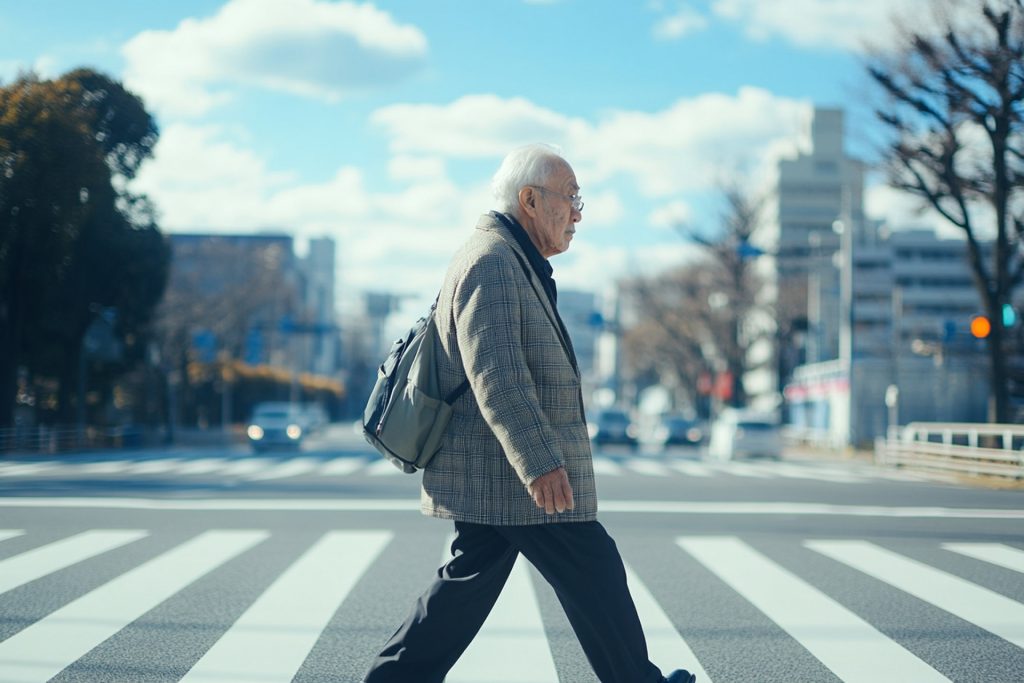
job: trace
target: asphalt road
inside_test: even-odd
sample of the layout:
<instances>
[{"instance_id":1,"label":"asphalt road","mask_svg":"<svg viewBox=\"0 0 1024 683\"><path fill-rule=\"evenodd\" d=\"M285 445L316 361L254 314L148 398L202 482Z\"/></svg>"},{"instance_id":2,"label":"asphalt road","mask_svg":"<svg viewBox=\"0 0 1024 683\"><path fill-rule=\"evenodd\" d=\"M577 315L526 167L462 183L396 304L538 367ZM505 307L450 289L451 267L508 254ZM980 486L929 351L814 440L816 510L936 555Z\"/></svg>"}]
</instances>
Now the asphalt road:
<instances>
[{"instance_id":1,"label":"asphalt road","mask_svg":"<svg viewBox=\"0 0 1024 683\"><path fill-rule=\"evenodd\" d=\"M451 525L418 515L418 477L391 470L348 431L336 429L294 453L251 454L245 449L177 449L0 458L0 681L114 682L189 681L252 683L267 681L358 682L370 658L400 622L446 552ZM937 480L853 461L791 455L782 462L706 464L694 450L663 454L597 453L601 519L620 545L653 660L666 670L682 666L700 672L700 681L900 681L1024 681L1024 491ZM550 587L525 563L518 566L491 616L447 683L595 683L593 676Z\"/></svg>"}]
</instances>

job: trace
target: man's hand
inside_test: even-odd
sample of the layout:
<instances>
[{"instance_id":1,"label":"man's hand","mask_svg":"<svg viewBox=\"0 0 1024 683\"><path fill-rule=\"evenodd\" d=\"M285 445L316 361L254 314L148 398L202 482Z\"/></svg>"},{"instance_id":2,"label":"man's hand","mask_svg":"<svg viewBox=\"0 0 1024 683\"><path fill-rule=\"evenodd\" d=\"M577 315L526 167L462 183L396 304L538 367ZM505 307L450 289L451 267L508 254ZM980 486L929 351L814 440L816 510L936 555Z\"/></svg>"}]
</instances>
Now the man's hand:
<instances>
[{"instance_id":1,"label":"man's hand","mask_svg":"<svg viewBox=\"0 0 1024 683\"><path fill-rule=\"evenodd\" d=\"M574 508L573 493L564 467L560 467L535 479L529 487L529 491L537 506L544 509L547 515L554 514L556 510L560 513Z\"/></svg>"}]
</instances>

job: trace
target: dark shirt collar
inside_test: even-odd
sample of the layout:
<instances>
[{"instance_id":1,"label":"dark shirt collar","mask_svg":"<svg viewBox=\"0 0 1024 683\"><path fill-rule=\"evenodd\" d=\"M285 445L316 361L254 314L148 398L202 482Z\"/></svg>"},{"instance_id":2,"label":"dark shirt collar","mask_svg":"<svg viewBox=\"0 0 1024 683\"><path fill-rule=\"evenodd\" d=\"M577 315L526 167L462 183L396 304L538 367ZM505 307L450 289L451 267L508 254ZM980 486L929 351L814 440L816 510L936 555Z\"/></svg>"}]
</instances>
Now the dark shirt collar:
<instances>
[{"instance_id":1,"label":"dark shirt collar","mask_svg":"<svg viewBox=\"0 0 1024 683\"><path fill-rule=\"evenodd\" d=\"M507 224L510 228L510 231L522 248L534 270L544 283L553 277L553 268L548 260L543 257L529 236L525 229L514 216L508 213L503 213L502 216L507 219Z\"/></svg>"}]
</instances>

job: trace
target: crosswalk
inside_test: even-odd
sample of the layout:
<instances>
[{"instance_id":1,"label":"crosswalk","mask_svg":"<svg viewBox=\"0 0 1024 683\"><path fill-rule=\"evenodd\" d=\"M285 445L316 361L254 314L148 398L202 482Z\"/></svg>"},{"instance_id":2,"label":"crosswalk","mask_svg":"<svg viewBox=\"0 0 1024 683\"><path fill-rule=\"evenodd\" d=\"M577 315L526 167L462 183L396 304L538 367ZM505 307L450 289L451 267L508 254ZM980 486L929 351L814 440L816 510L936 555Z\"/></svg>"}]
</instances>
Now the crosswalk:
<instances>
[{"instance_id":1,"label":"crosswalk","mask_svg":"<svg viewBox=\"0 0 1024 683\"><path fill-rule=\"evenodd\" d=\"M212 477L244 481L262 482L312 477L328 480L357 476L380 477L400 476L401 472L387 461L375 456L349 455L334 457L318 455L270 456L230 455L188 458L176 455L149 457L137 460L98 460L50 459L0 462L0 480L111 477L141 479L167 477ZM759 480L806 480L838 484L858 484L888 480L905 482L931 479L925 475L860 463L833 464L820 462L783 461L753 462L718 461L677 458L654 458L642 456L619 458L598 455L593 460L595 473L598 477L619 477L631 475L645 477L681 477L703 480L732 477Z\"/></svg>"},{"instance_id":2,"label":"crosswalk","mask_svg":"<svg viewBox=\"0 0 1024 683\"><path fill-rule=\"evenodd\" d=\"M0 682L33 683L50 680L103 681L177 680L192 683L264 683L291 681L358 681L374 652L387 638L450 545L443 533L429 540L406 529L323 529L297 539L270 529L222 528L175 534L163 529L123 528L86 529L60 537L45 530L0 529ZM627 539L622 548L631 591L647 636L650 656L664 671L686 666L704 683L755 680L927 683L942 681L1018 681L1024 668L1024 549L1010 544L934 539L899 544L887 539L811 538L674 535L641 548ZM545 605L551 590L523 558L519 558L502 594L476 639L448 676L447 683L589 683L580 653L555 645L551 636L561 628ZM757 679L749 671L777 672Z\"/></svg>"}]
</instances>

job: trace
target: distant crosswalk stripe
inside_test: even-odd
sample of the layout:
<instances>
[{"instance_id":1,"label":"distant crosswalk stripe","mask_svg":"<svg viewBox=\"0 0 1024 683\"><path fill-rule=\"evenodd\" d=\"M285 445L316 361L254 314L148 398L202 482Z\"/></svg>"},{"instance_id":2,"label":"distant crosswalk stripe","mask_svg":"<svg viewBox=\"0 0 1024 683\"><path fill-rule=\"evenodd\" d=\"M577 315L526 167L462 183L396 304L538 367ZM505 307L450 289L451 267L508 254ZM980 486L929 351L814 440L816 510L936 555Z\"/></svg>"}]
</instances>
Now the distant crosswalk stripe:
<instances>
[{"instance_id":1,"label":"distant crosswalk stripe","mask_svg":"<svg viewBox=\"0 0 1024 683\"><path fill-rule=\"evenodd\" d=\"M1018 572L1024 573L1024 550L1002 544L990 543L946 543L941 546L948 550L1006 568Z\"/></svg>"},{"instance_id":2,"label":"distant crosswalk stripe","mask_svg":"<svg viewBox=\"0 0 1024 683\"><path fill-rule=\"evenodd\" d=\"M402 472L394 465L389 461L381 459L367 466L366 473L372 476L385 476L401 474Z\"/></svg>"},{"instance_id":3,"label":"distant crosswalk stripe","mask_svg":"<svg viewBox=\"0 0 1024 683\"><path fill-rule=\"evenodd\" d=\"M865 541L836 541L807 541L806 546L934 605L1024 648L1024 605L978 585Z\"/></svg>"},{"instance_id":4,"label":"distant crosswalk stripe","mask_svg":"<svg viewBox=\"0 0 1024 683\"><path fill-rule=\"evenodd\" d=\"M322 465L318 472L322 476L344 476L352 473L365 466L368 462L366 459L357 457L339 457L331 460Z\"/></svg>"},{"instance_id":5,"label":"distant crosswalk stripe","mask_svg":"<svg viewBox=\"0 0 1024 683\"><path fill-rule=\"evenodd\" d=\"M528 562L520 555L499 598L480 631L445 679L446 683L551 683L559 680L550 650L536 596L529 573Z\"/></svg>"},{"instance_id":6,"label":"distant crosswalk stripe","mask_svg":"<svg viewBox=\"0 0 1024 683\"><path fill-rule=\"evenodd\" d=\"M640 618L647 644L650 659L666 674L680 666L695 674L701 683L712 683L710 676L706 673L689 646L681 636L655 598L628 564L626 570L630 592Z\"/></svg>"},{"instance_id":7,"label":"distant crosswalk stripe","mask_svg":"<svg viewBox=\"0 0 1024 683\"><path fill-rule=\"evenodd\" d=\"M114 461L100 461L82 464L77 467L78 473L95 474L118 474L123 473L125 469L135 464L133 461L125 460L118 460Z\"/></svg>"},{"instance_id":8,"label":"distant crosswalk stripe","mask_svg":"<svg viewBox=\"0 0 1024 683\"><path fill-rule=\"evenodd\" d=\"M760 478L774 478L774 475L767 473L763 469L747 464L729 461L722 461L724 462L708 463L709 467L719 470L731 475Z\"/></svg>"},{"instance_id":9,"label":"distant crosswalk stripe","mask_svg":"<svg viewBox=\"0 0 1024 683\"><path fill-rule=\"evenodd\" d=\"M273 465L276 461L266 458L248 457L230 461L219 473L223 476L244 476L259 472Z\"/></svg>"},{"instance_id":10,"label":"distant crosswalk stripe","mask_svg":"<svg viewBox=\"0 0 1024 683\"><path fill-rule=\"evenodd\" d=\"M146 536L147 532L139 530L95 530L81 533L20 554L0 561L0 593L6 592L16 587L84 560Z\"/></svg>"},{"instance_id":11,"label":"distant crosswalk stripe","mask_svg":"<svg viewBox=\"0 0 1024 683\"><path fill-rule=\"evenodd\" d=\"M622 467L617 463L611 459L606 457L594 457L592 460L593 467L595 474L610 475L618 475L622 473Z\"/></svg>"},{"instance_id":12,"label":"distant crosswalk stripe","mask_svg":"<svg viewBox=\"0 0 1024 683\"><path fill-rule=\"evenodd\" d=\"M222 469L227 465L229 461L223 458L202 458L191 460L181 464L176 470L176 473L180 475L190 475L207 474L215 472Z\"/></svg>"},{"instance_id":13,"label":"distant crosswalk stripe","mask_svg":"<svg viewBox=\"0 0 1024 683\"><path fill-rule=\"evenodd\" d=\"M268 534L262 531L208 531L137 567L61 608L0 643L0 679L6 683L36 683L47 680L121 629L214 568L266 538Z\"/></svg>"},{"instance_id":14,"label":"distant crosswalk stripe","mask_svg":"<svg viewBox=\"0 0 1024 683\"><path fill-rule=\"evenodd\" d=\"M664 477L673 473L667 466L658 462L634 458L628 461L627 466L631 470L637 473L648 476Z\"/></svg>"},{"instance_id":15,"label":"distant crosswalk stripe","mask_svg":"<svg viewBox=\"0 0 1024 683\"><path fill-rule=\"evenodd\" d=\"M803 466L786 463L772 463L769 471L781 477L803 479L808 479L838 483L858 483L864 481L862 477L823 468L811 466Z\"/></svg>"},{"instance_id":16,"label":"distant crosswalk stripe","mask_svg":"<svg viewBox=\"0 0 1024 683\"><path fill-rule=\"evenodd\" d=\"M30 463L8 464L2 469L0 469L0 476L20 476L38 474L54 469L59 464L55 462L40 462L38 463Z\"/></svg>"},{"instance_id":17,"label":"distant crosswalk stripe","mask_svg":"<svg viewBox=\"0 0 1024 683\"><path fill-rule=\"evenodd\" d=\"M292 680L338 606L394 535L384 531L328 532L282 574L246 611L181 680L186 683L233 683L239 681L250 683L273 683Z\"/></svg>"},{"instance_id":18,"label":"distant crosswalk stripe","mask_svg":"<svg viewBox=\"0 0 1024 683\"><path fill-rule=\"evenodd\" d=\"M139 462L125 469L124 473L134 475L157 474L168 472L179 466L183 460L176 458L164 458Z\"/></svg>"},{"instance_id":19,"label":"distant crosswalk stripe","mask_svg":"<svg viewBox=\"0 0 1024 683\"><path fill-rule=\"evenodd\" d=\"M249 479L256 480L264 480L286 478L296 476L310 472L320 465L320 459L309 457L302 457L287 460L255 473L249 476Z\"/></svg>"},{"instance_id":20,"label":"distant crosswalk stripe","mask_svg":"<svg viewBox=\"0 0 1024 683\"><path fill-rule=\"evenodd\" d=\"M845 683L878 682L904 683L908 681L923 683L948 680L915 656L888 638L852 612L734 537L681 537L676 542L787 632Z\"/></svg>"},{"instance_id":21,"label":"distant crosswalk stripe","mask_svg":"<svg viewBox=\"0 0 1024 683\"><path fill-rule=\"evenodd\" d=\"M705 465L701 463L682 461L675 461L669 464L671 468L687 476L706 477L712 476L712 474Z\"/></svg>"},{"instance_id":22,"label":"distant crosswalk stripe","mask_svg":"<svg viewBox=\"0 0 1024 683\"><path fill-rule=\"evenodd\" d=\"M23 530L4 529L0 531L0 541L6 540L12 538L25 534Z\"/></svg>"}]
</instances>

